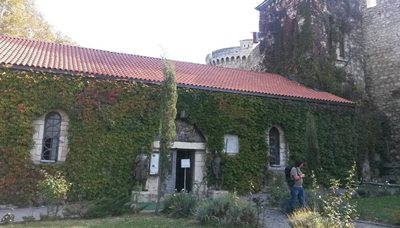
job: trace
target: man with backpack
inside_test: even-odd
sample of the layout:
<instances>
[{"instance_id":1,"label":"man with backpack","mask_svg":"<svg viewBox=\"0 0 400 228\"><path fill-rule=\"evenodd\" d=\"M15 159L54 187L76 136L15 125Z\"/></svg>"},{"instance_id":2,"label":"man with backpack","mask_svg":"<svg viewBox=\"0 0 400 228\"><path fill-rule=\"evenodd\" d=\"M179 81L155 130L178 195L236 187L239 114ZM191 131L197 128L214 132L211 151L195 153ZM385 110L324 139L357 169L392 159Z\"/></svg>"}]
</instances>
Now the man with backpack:
<instances>
[{"instance_id":1,"label":"man with backpack","mask_svg":"<svg viewBox=\"0 0 400 228\"><path fill-rule=\"evenodd\" d=\"M294 207L296 200L298 200L301 208L304 208L305 204L304 192L303 185L303 178L306 176L302 173L301 169L304 165L304 161L296 161L294 167L291 168L290 173L290 177L293 181L293 185L290 187L290 191L291 197L289 201L289 210L291 213L294 209Z\"/></svg>"}]
</instances>

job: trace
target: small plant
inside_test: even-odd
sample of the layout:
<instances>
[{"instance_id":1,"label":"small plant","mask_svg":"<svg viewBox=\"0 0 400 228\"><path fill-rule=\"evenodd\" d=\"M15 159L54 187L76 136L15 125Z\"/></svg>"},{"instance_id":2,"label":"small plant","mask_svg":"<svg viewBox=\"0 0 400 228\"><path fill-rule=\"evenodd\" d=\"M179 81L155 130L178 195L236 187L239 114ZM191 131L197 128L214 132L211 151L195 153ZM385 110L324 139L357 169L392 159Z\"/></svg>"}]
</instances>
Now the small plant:
<instances>
[{"instance_id":1,"label":"small plant","mask_svg":"<svg viewBox=\"0 0 400 228\"><path fill-rule=\"evenodd\" d=\"M250 179L249 184L251 201L255 203L256 207L257 215L258 218L263 218L265 217L266 207L266 199L264 194L264 198L262 195L253 195L256 191L256 189L252 181ZM264 227L264 219L262 219L257 221L261 221L256 225L259 227Z\"/></svg>"},{"instance_id":2,"label":"small plant","mask_svg":"<svg viewBox=\"0 0 400 228\"><path fill-rule=\"evenodd\" d=\"M256 197L252 197L252 202L254 202L256 206L257 212L257 217L262 218L264 218L266 213L266 201L264 197L258 196ZM260 224L259 222L258 226L264 227L265 224L264 223L265 220L263 219L261 219Z\"/></svg>"},{"instance_id":3,"label":"small plant","mask_svg":"<svg viewBox=\"0 0 400 228\"><path fill-rule=\"evenodd\" d=\"M40 220L43 221L53 221L58 219L59 217L57 216L53 216L52 214L52 216L48 214L40 214Z\"/></svg>"},{"instance_id":4,"label":"small plant","mask_svg":"<svg viewBox=\"0 0 400 228\"><path fill-rule=\"evenodd\" d=\"M345 191L340 193L339 188L340 185L339 180L331 179L331 183L330 188L331 192L327 195L326 199L323 199L323 213L328 219L329 227L348 227L350 228L355 227L354 221L357 217L357 212L355 203L351 200L357 189L357 184L355 180L356 164L354 163L351 170L347 172L349 174L346 180Z\"/></svg>"},{"instance_id":5,"label":"small plant","mask_svg":"<svg viewBox=\"0 0 400 228\"><path fill-rule=\"evenodd\" d=\"M321 190L317 182L317 179L315 174L313 170L311 172L311 182L312 180L311 188L311 192L310 197L306 197L307 201L310 202L309 204L312 210L317 212L322 211L322 207L323 202L322 199L322 195Z\"/></svg>"},{"instance_id":6,"label":"small plant","mask_svg":"<svg viewBox=\"0 0 400 228\"><path fill-rule=\"evenodd\" d=\"M268 200L268 205L272 207L279 208L285 213L288 209L288 201L290 196L287 183L285 177L279 176L276 180L267 190L267 194L269 195Z\"/></svg>"},{"instance_id":7,"label":"small plant","mask_svg":"<svg viewBox=\"0 0 400 228\"><path fill-rule=\"evenodd\" d=\"M318 228L322 228L327 227L323 218L319 213L313 210L309 209L301 209L295 211L289 215L288 216L289 221L292 227L297 228L309 227Z\"/></svg>"},{"instance_id":8,"label":"small plant","mask_svg":"<svg viewBox=\"0 0 400 228\"><path fill-rule=\"evenodd\" d=\"M84 201L79 201L81 202L73 203L68 203L64 206L63 211L63 216L66 218L83 218L86 213L88 209L88 202Z\"/></svg>"},{"instance_id":9,"label":"small plant","mask_svg":"<svg viewBox=\"0 0 400 228\"><path fill-rule=\"evenodd\" d=\"M197 220L198 220L203 224L213 224L230 226L249 227L256 227L258 223L258 218L256 210L251 203L241 199L234 193L217 198L213 200L207 200L202 202L198 208L196 215Z\"/></svg>"},{"instance_id":10,"label":"small plant","mask_svg":"<svg viewBox=\"0 0 400 228\"><path fill-rule=\"evenodd\" d=\"M1 218L0 223L3 224L8 224L13 223L15 219L15 215L11 213L7 213Z\"/></svg>"},{"instance_id":11,"label":"small plant","mask_svg":"<svg viewBox=\"0 0 400 228\"><path fill-rule=\"evenodd\" d=\"M23 216L22 218L24 222L31 222L36 220L34 216L30 215L32 216Z\"/></svg>"},{"instance_id":12,"label":"small plant","mask_svg":"<svg viewBox=\"0 0 400 228\"><path fill-rule=\"evenodd\" d=\"M85 218L95 218L111 216L116 216L121 215L127 212L131 211L130 206L130 197L127 195L123 194L117 197L105 197L98 200L96 200L89 202L89 205L87 211L84 215Z\"/></svg>"},{"instance_id":13,"label":"small plant","mask_svg":"<svg viewBox=\"0 0 400 228\"><path fill-rule=\"evenodd\" d=\"M185 192L184 190L180 192L167 197L165 200L164 204L164 208L163 212L169 216L174 217L187 217L193 214L195 209L197 205L197 198L194 194Z\"/></svg>"},{"instance_id":14,"label":"small plant","mask_svg":"<svg viewBox=\"0 0 400 228\"><path fill-rule=\"evenodd\" d=\"M395 225L400 225L400 209L398 209L394 211L393 214L393 218L396 218L395 223Z\"/></svg>"},{"instance_id":15,"label":"small plant","mask_svg":"<svg viewBox=\"0 0 400 228\"><path fill-rule=\"evenodd\" d=\"M53 217L57 217L60 207L60 205L64 204L67 197L66 196L71 186L71 185L59 171L54 175L50 175L45 171L41 169L41 173L44 178L38 184L38 192L43 201L47 204L47 216Z\"/></svg>"}]
</instances>

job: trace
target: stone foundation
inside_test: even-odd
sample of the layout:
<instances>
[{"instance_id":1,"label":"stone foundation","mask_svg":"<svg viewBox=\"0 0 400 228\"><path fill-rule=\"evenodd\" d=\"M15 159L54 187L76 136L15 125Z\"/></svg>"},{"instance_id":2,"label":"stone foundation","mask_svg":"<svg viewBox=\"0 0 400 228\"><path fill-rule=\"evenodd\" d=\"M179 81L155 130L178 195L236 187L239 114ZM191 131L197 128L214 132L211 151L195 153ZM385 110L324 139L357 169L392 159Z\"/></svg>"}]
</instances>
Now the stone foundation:
<instances>
[{"instance_id":1,"label":"stone foundation","mask_svg":"<svg viewBox=\"0 0 400 228\"><path fill-rule=\"evenodd\" d=\"M131 196L131 202L138 203L143 203L156 202L157 200L157 194L154 194L147 191L132 191Z\"/></svg>"},{"instance_id":2,"label":"stone foundation","mask_svg":"<svg viewBox=\"0 0 400 228\"><path fill-rule=\"evenodd\" d=\"M209 190L208 193L208 198L213 199L215 199L223 196L229 194L229 192L224 190Z\"/></svg>"}]
</instances>

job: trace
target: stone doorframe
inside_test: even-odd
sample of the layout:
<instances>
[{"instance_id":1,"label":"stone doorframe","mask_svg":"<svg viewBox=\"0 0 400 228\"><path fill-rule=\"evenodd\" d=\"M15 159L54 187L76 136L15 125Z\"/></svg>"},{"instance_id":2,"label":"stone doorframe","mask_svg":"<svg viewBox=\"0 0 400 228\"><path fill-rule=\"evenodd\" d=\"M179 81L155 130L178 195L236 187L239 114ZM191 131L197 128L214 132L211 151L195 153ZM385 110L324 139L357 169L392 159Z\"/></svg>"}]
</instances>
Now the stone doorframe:
<instances>
[{"instance_id":1,"label":"stone doorframe","mask_svg":"<svg viewBox=\"0 0 400 228\"><path fill-rule=\"evenodd\" d=\"M175 183L175 176L176 154L177 150L189 150L193 151L194 155L194 164L192 177L193 183L193 192L197 193L198 192L201 196L205 196L207 192L207 184L205 180L206 174L206 144L199 142L184 142L174 141L171 147L171 161L167 181L167 185L166 194L170 194L174 193ZM146 186L151 196L156 198L157 194L158 180L158 175L149 175ZM160 141L153 141L153 152L158 152L160 147Z\"/></svg>"},{"instance_id":2,"label":"stone doorframe","mask_svg":"<svg viewBox=\"0 0 400 228\"><path fill-rule=\"evenodd\" d=\"M199 130L194 125L190 124L184 120L176 120L176 136L171 148L171 162L169 168L169 175L167 179L166 193L173 194L175 189L176 165L176 154L178 150L190 150L194 155L192 180L193 192L205 196L207 192L206 173L206 155L207 151L205 138ZM152 199L154 194L157 198L158 175L149 175L146 186ZM160 142L158 138L153 143L153 153L158 153L160 146Z\"/></svg>"}]
</instances>

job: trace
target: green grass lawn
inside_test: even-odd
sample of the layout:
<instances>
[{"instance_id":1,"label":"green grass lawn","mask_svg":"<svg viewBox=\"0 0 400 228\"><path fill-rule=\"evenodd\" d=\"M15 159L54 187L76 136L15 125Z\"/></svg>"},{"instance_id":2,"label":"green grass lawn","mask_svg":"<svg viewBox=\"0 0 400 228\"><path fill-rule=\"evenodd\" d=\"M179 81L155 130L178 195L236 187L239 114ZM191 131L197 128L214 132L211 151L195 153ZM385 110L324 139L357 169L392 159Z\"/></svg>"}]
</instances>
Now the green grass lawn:
<instances>
[{"instance_id":1,"label":"green grass lawn","mask_svg":"<svg viewBox=\"0 0 400 228\"><path fill-rule=\"evenodd\" d=\"M167 228L171 227L175 228L200 227L211 227L209 226L201 226L196 220L192 219L178 219L168 218L164 216L157 216L152 213L140 213L142 214L128 215L117 217L113 217L97 219L77 220L68 220L46 221L40 221L27 223L17 224L13 224L12 227L75 227L73 228L82 227L97 227L101 228L118 227L124 227L128 228L136 227L145 228L149 227L154 228Z\"/></svg>"},{"instance_id":2,"label":"green grass lawn","mask_svg":"<svg viewBox=\"0 0 400 228\"><path fill-rule=\"evenodd\" d=\"M358 205L357 210L360 215L360 219L371 221L383 222L386 223L400 225L400 195L395 195L391 196L383 196L379 197L363 198L357 199Z\"/></svg>"}]
</instances>

